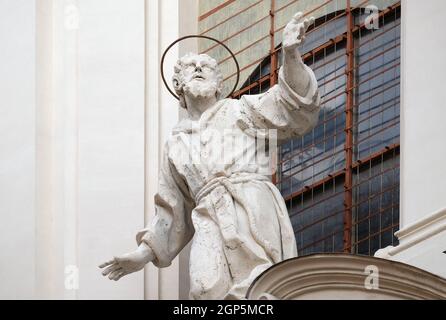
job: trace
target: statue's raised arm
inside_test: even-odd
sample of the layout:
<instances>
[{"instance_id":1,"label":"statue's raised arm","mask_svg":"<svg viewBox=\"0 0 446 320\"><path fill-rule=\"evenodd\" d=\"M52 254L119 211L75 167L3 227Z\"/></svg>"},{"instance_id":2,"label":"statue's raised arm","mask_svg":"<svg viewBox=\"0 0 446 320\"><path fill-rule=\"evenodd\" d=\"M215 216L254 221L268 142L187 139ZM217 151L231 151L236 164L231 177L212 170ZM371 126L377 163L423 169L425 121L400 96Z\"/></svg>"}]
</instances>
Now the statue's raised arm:
<instances>
[{"instance_id":1,"label":"statue's raised arm","mask_svg":"<svg viewBox=\"0 0 446 320\"><path fill-rule=\"evenodd\" d=\"M314 23L314 18L304 18L302 13L297 13L284 29L282 46L283 54L283 64L278 73L278 84L272 87L265 93L257 95L247 95L242 97L243 106L242 119L248 127L259 129L277 129L277 138L282 141L304 135L314 127L318 120L320 109L320 98L317 81L313 71L303 63L298 47L305 41L307 28Z\"/></svg>"},{"instance_id":2,"label":"statue's raised arm","mask_svg":"<svg viewBox=\"0 0 446 320\"><path fill-rule=\"evenodd\" d=\"M298 48L305 41L307 28L314 23L314 18L312 17L308 19L304 18L302 13L298 12L286 26L283 33L283 37L282 46L284 59L283 60L283 75L285 80L294 91L301 96L305 96L311 83L311 76L308 71L303 62Z\"/></svg>"}]
</instances>

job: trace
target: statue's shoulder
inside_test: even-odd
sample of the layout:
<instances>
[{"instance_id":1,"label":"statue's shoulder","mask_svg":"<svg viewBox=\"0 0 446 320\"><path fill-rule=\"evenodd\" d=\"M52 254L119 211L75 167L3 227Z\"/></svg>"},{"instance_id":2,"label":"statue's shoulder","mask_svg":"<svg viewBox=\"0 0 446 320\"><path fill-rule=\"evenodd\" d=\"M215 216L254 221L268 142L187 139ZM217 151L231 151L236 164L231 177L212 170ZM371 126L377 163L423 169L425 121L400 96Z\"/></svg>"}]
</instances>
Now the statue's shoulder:
<instances>
[{"instance_id":1,"label":"statue's shoulder","mask_svg":"<svg viewBox=\"0 0 446 320\"><path fill-rule=\"evenodd\" d=\"M245 94L247 95L242 95L240 98L240 102L241 104L250 106L255 105L263 98L264 94Z\"/></svg>"},{"instance_id":2,"label":"statue's shoulder","mask_svg":"<svg viewBox=\"0 0 446 320\"><path fill-rule=\"evenodd\" d=\"M221 109L217 107L219 106L222 107L229 107L233 105L238 103L238 99L230 98L223 98L225 99L220 99L216 104L217 109Z\"/></svg>"},{"instance_id":3,"label":"statue's shoulder","mask_svg":"<svg viewBox=\"0 0 446 320\"><path fill-rule=\"evenodd\" d=\"M232 110L239 108L242 104L242 100L241 99L231 98L226 98L219 101L222 107L218 109L221 110L233 109Z\"/></svg>"}]
</instances>

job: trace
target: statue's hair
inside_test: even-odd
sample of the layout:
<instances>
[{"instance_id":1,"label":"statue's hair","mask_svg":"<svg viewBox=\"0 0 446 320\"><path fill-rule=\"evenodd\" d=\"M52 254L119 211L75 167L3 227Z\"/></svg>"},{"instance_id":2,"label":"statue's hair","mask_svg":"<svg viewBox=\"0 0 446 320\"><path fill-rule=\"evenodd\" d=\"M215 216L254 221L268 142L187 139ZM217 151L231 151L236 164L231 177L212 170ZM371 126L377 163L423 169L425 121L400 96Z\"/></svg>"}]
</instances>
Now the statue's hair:
<instances>
[{"instance_id":1,"label":"statue's hair","mask_svg":"<svg viewBox=\"0 0 446 320\"><path fill-rule=\"evenodd\" d=\"M185 60L197 55L193 53L189 53L178 59L174 67L174 74L172 78L173 84L174 89L179 98L181 108L187 108L184 96L184 81L182 71L186 64ZM216 98L220 99L223 88L223 77L220 69L216 60L206 54L200 54L199 56L205 57L216 72L217 79L217 83Z\"/></svg>"}]
</instances>

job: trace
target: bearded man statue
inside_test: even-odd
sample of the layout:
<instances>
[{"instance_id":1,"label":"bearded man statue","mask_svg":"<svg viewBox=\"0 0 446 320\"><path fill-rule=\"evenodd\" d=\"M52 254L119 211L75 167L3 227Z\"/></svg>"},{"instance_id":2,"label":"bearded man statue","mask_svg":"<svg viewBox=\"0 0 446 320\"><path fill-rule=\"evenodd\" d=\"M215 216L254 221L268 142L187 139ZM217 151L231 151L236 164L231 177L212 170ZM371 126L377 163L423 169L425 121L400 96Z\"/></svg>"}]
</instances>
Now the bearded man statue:
<instances>
[{"instance_id":1,"label":"bearded man statue","mask_svg":"<svg viewBox=\"0 0 446 320\"><path fill-rule=\"evenodd\" d=\"M297 47L304 41L307 28L314 22L314 18L306 19L298 12L284 29L282 48L283 52L283 66L279 69L278 83L263 94L243 96L239 99L221 99L222 85L222 76L216 61L207 55L188 54L180 59L175 67L173 86L180 100L180 106L187 110L187 117L178 122L165 146L158 193L155 197L156 212L152 222L136 236L139 247L134 251L114 258L102 264L103 275L115 280L142 269L149 262L160 268L169 266L185 245L192 241L190 257L190 299L244 299L249 286L258 275L276 263L297 256L295 237L284 200L268 174L271 170L269 161L254 161L259 151L257 142L259 135L273 131L278 141L299 137L313 129L317 122L320 110L320 99L317 82L313 71L303 63ZM245 143L227 143L241 138ZM270 136L267 143L272 143Z\"/></svg>"}]
</instances>

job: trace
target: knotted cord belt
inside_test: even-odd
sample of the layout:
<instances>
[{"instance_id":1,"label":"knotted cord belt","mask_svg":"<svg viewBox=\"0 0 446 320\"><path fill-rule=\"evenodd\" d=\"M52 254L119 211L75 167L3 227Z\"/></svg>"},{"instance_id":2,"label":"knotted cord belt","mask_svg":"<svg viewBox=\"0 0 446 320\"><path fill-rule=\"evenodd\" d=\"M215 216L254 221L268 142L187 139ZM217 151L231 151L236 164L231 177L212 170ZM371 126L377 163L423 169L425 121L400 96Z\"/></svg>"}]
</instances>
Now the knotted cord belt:
<instances>
[{"instance_id":1,"label":"knotted cord belt","mask_svg":"<svg viewBox=\"0 0 446 320\"><path fill-rule=\"evenodd\" d=\"M235 173L230 176L218 176L213 178L204 185L195 196L195 203L199 204L201 200L212 192L216 188L222 185L235 201L236 201L243 207L247 214L251 233L255 241L261 245L269 256L275 261L277 256L279 253L276 249L272 247L271 243L267 240L263 238L258 230L255 217L251 211L249 205L247 205L246 201L237 191L234 186L236 184L247 182L257 181L270 182L269 177L254 173Z\"/></svg>"}]
</instances>

